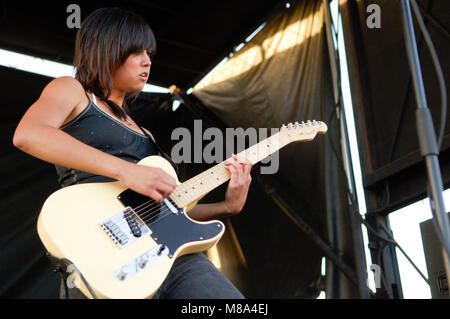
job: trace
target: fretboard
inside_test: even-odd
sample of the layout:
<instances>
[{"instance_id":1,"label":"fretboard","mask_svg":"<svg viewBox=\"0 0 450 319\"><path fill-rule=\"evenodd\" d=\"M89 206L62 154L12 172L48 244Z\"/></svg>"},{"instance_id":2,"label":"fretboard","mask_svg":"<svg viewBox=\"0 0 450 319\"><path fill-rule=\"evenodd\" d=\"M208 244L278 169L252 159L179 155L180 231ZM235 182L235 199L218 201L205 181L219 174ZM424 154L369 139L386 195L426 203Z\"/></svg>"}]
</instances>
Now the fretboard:
<instances>
[{"instance_id":1,"label":"fretboard","mask_svg":"<svg viewBox=\"0 0 450 319\"><path fill-rule=\"evenodd\" d=\"M193 202L230 179L230 174L225 166L225 163L232 158L230 158L218 164L177 186L170 196L173 202L180 208L184 207ZM255 164L273 153L277 151L290 142L282 138L279 132L237 154L238 158Z\"/></svg>"}]
</instances>

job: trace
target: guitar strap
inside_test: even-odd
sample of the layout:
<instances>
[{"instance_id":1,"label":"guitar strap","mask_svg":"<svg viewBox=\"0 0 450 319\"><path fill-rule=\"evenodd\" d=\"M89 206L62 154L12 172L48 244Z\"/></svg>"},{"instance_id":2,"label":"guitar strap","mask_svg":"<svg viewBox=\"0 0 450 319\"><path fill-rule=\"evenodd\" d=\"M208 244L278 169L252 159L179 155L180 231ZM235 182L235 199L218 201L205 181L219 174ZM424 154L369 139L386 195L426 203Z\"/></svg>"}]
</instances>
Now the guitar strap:
<instances>
[{"instance_id":1,"label":"guitar strap","mask_svg":"<svg viewBox=\"0 0 450 319\"><path fill-rule=\"evenodd\" d=\"M150 140L153 144L157 150L160 156L161 156L170 162L170 163L174 168L177 174L178 177L179 175L179 168L172 160L162 149L150 135L138 124L137 124L144 133Z\"/></svg>"}]
</instances>

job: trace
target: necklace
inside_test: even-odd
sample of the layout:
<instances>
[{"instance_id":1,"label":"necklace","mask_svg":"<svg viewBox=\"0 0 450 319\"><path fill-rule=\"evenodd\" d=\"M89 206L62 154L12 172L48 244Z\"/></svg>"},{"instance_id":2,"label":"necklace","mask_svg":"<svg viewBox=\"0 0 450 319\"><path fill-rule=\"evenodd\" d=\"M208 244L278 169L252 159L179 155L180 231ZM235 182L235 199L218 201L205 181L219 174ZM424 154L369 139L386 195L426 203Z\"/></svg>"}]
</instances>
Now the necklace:
<instances>
[{"instance_id":1,"label":"necklace","mask_svg":"<svg viewBox=\"0 0 450 319\"><path fill-rule=\"evenodd\" d=\"M128 124L132 125L134 123L130 122L129 118L128 120L128 115L126 119L125 119Z\"/></svg>"}]
</instances>

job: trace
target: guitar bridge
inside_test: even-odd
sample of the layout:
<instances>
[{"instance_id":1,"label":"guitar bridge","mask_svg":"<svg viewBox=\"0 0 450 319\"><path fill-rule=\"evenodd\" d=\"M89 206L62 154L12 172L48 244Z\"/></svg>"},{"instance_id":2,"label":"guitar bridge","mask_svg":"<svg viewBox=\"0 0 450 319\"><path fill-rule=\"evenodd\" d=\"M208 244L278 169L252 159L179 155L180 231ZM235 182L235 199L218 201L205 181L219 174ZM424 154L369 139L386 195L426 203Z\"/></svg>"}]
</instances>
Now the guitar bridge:
<instances>
[{"instance_id":1,"label":"guitar bridge","mask_svg":"<svg viewBox=\"0 0 450 319\"><path fill-rule=\"evenodd\" d=\"M116 245L117 244L121 249L125 247L137 240L144 235L150 232L149 228L137 217L132 209L128 207L121 212L103 221L100 225L110 237Z\"/></svg>"}]
</instances>

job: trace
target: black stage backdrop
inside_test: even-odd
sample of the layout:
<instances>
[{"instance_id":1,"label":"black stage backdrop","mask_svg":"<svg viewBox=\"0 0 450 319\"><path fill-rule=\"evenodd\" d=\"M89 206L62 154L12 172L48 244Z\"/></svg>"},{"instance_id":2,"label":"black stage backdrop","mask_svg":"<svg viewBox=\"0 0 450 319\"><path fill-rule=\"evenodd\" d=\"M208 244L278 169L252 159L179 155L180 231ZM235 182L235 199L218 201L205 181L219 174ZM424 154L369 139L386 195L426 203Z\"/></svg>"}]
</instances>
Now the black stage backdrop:
<instances>
[{"instance_id":1,"label":"black stage backdrop","mask_svg":"<svg viewBox=\"0 0 450 319\"><path fill-rule=\"evenodd\" d=\"M204 83L196 88L191 96L183 95L184 102L174 113L171 109L170 95L161 94L143 94L130 107L134 119L151 131L168 154L177 142L170 138L174 128L185 127L194 132L194 120L201 118L204 130L209 127L278 128L284 123L314 119L324 121L328 126L328 134L316 136L312 142L291 144L279 151L280 165L278 172L272 175L260 175L259 170L262 165L255 165L252 172L253 179L246 205L240 215L225 220L228 230L218 246L222 270L249 298L316 298L319 292L322 252L306 234L294 223L289 215L300 217L316 235L338 252L347 265L354 266L353 240L345 187L345 178L341 165L339 124L334 106L323 17L323 1L299 1L292 9L275 16L258 35L227 64L240 68L239 73L228 77L220 75L221 81ZM44 199L58 188L54 167L19 151L11 144L14 130L23 113L39 96L43 88L51 79L15 70L0 68L3 90L1 95L4 114L0 125L2 142L1 157L2 181L0 227L0 296L8 298L57 298L58 277L52 273L36 231L36 220ZM180 163L180 180L183 181L209 167L206 163ZM201 202L210 202L223 199L226 184L204 197ZM356 288L344 278L341 284L347 291L340 296L357 296ZM9 93L16 92L18 84L25 88L20 95Z\"/></svg>"}]
</instances>

